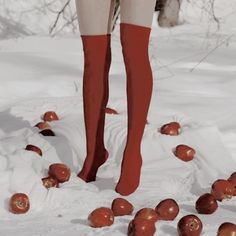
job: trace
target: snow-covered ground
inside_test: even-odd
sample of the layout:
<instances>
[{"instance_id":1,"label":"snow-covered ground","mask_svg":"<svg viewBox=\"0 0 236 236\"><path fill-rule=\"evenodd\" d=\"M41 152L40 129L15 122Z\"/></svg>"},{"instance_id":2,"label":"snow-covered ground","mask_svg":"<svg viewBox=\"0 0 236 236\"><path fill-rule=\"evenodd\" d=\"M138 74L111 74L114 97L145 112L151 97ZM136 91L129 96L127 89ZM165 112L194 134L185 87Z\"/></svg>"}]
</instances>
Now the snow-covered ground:
<instances>
[{"instance_id":1,"label":"snow-covered ground","mask_svg":"<svg viewBox=\"0 0 236 236\"><path fill-rule=\"evenodd\" d=\"M23 38L4 40L0 41L0 179L1 186L0 203L0 235L9 236L17 234L21 236L36 235L58 236L67 235L86 235L117 236L126 235L127 225L133 216L115 218L115 223L110 227L95 230L89 227L86 220L89 213L97 207L103 206L110 207L112 200L120 195L113 190L119 177L122 154L126 139L127 125L126 78L119 37L119 27L112 34L112 47L113 59L110 74L110 94L108 106L117 110L119 115L106 115L105 143L109 153L109 161L99 169L97 182L85 183L76 176L86 154L85 132L83 116L82 89L83 61L82 47L79 35L67 35L63 37L31 36ZM231 5L224 4L225 10L221 15L227 17L220 30L213 32L212 27L185 20L184 24L172 29L160 29L153 23L149 49L154 81L153 94L142 144L143 167L140 187L135 193L127 197L135 206L135 211L143 207L154 207L164 198L174 198L180 205L180 215L172 222L156 222L158 236L177 236L176 226L179 219L186 214L197 214L194 208L195 201L202 193L209 192L212 182L219 178L228 178L232 171L236 171L236 127L235 123L236 111L236 40L235 35L236 29L233 23L236 18L232 13L236 10L235 1L231 0ZM228 221L235 223L236 199L220 202L218 211L210 216L198 215L204 223L203 236L214 236L221 223ZM42 186L41 178L46 176L48 166L55 162L63 162L70 166L73 173L69 181L56 188L46 189ZM31 210L25 215L14 215L8 212L8 199L14 192L25 192L30 196ZM48 110L56 110L61 120L52 123L52 129L56 132L56 137L44 137L38 134L37 128L33 127L41 119L41 115ZM196 157L192 162L186 163L179 160L173 155L173 148L180 143L186 144L196 149ZM180 136L171 136L161 135L158 130L162 124L176 120L183 126ZM28 143L38 145L43 150L43 157L39 158L36 154L23 150Z\"/></svg>"}]
</instances>

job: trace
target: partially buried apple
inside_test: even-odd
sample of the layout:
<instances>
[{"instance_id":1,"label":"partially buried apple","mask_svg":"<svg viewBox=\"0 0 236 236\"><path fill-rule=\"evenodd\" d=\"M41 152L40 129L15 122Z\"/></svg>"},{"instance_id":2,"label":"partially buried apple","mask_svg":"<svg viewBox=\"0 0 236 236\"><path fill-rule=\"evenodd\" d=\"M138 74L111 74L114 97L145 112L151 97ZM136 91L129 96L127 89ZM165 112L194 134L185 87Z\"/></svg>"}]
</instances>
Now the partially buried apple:
<instances>
[{"instance_id":1,"label":"partially buried apple","mask_svg":"<svg viewBox=\"0 0 236 236\"><path fill-rule=\"evenodd\" d=\"M114 220L114 216L113 211L109 208L105 207L101 207L94 210L89 214L88 219L89 225L92 227L96 227L94 228L109 226L113 224Z\"/></svg>"},{"instance_id":2,"label":"partially buried apple","mask_svg":"<svg viewBox=\"0 0 236 236\"><path fill-rule=\"evenodd\" d=\"M50 176L47 177L43 178L42 179L43 185L47 188L55 187L59 187L59 183L57 179Z\"/></svg>"},{"instance_id":3,"label":"partially buried apple","mask_svg":"<svg viewBox=\"0 0 236 236\"><path fill-rule=\"evenodd\" d=\"M44 114L43 119L44 121L48 121L49 122L57 120L59 120L58 115L57 116L56 112L52 111L48 111Z\"/></svg>"},{"instance_id":4,"label":"partially buried apple","mask_svg":"<svg viewBox=\"0 0 236 236\"><path fill-rule=\"evenodd\" d=\"M111 108L106 107L105 109L105 113L110 114L117 114L119 113L115 110Z\"/></svg>"},{"instance_id":5,"label":"partially buried apple","mask_svg":"<svg viewBox=\"0 0 236 236\"><path fill-rule=\"evenodd\" d=\"M233 196L236 196L236 172L232 173L228 180L234 187L234 192Z\"/></svg>"},{"instance_id":6,"label":"partially buried apple","mask_svg":"<svg viewBox=\"0 0 236 236\"><path fill-rule=\"evenodd\" d=\"M49 167L48 175L52 177L57 179L59 183L63 183L69 180L71 173L70 168L66 165L62 163L53 163L55 164L51 164Z\"/></svg>"},{"instance_id":7,"label":"partially buried apple","mask_svg":"<svg viewBox=\"0 0 236 236\"><path fill-rule=\"evenodd\" d=\"M156 207L155 210L158 216L158 220L162 220L171 221L175 219L179 212L179 207L177 203L174 199L164 199L166 200L162 200Z\"/></svg>"},{"instance_id":8,"label":"partially buried apple","mask_svg":"<svg viewBox=\"0 0 236 236\"><path fill-rule=\"evenodd\" d=\"M166 124L165 124L161 127L160 131L162 134L174 136L179 135L179 131L181 127L179 123L177 122L171 122Z\"/></svg>"},{"instance_id":9,"label":"partially buried apple","mask_svg":"<svg viewBox=\"0 0 236 236\"><path fill-rule=\"evenodd\" d=\"M234 187L229 181L222 179L218 179L212 184L211 193L214 197L216 200L221 201L225 199L231 199L234 193Z\"/></svg>"},{"instance_id":10,"label":"partially buried apple","mask_svg":"<svg viewBox=\"0 0 236 236\"><path fill-rule=\"evenodd\" d=\"M114 216L118 216L131 215L133 211L134 207L133 206L130 202L123 198L118 198L114 199L112 203L112 207L111 208L114 214Z\"/></svg>"},{"instance_id":11,"label":"partially buried apple","mask_svg":"<svg viewBox=\"0 0 236 236\"><path fill-rule=\"evenodd\" d=\"M139 218L149 220L156 222L158 220L158 216L155 210L151 208L144 208L140 209L135 215L135 218Z\"/></svg>"},{"instance_id":12,"label":"partially buried apple","mask_svg":"<svg viewBox=\"0 0 236 236\"><path fill-rule=\"evenodd\" d=\"M28 144L25 149L25 150L30 151L36 152L38 155L42 156L42 152L40 148L34 145Z\"/></svg>"},{"instance_id":13,"label":"partially buried apple","mask_svg":"<svg viewBox=\"0 0 236 236\"><path fill-rule=\"evenodd\" d=\"M177 157L183 161L187 162L193 160L194 158L195 153L196 155L196 151L191 147L183 144L179 144L181 145L176 146L175 151L174 153L176 157Z\"/></svg>"},{"instance_id":14,"label":"partially buried apple","mask_svg":"<svg viewBox=\"0 0 236 236\"><path fill-rule=\"evenodd\" d=\"M40 122L38 123L34 126L41 130L48 129L50 129L51 128L49 124L46 122Z\"/></svg>"},{"instance_id":15,"label":"partially buried apple","mask_svg":"<svg viewBox=\"0 0 236 236\"><path fill-rule=\"evenodd\" d=\"M154 235L156 231L155 223L156 222L141 218L136 218L131 221L130 222L128 226L128 236L154 236Z\"/></svg>"},{"instance_id":16,"label":"partially buried apple","mask_svg":"<svg viewBox=\"0 0 236 236\"><path fill-rule=\"evenodd\" d=\"M210 214L214 213L217 209L218 208L218 204L215 198L212 194L208 193L206 193L199 197L195 204L195 208L199 214Z\"/></svg>"},{"instance_id":17,"label":"partially buried apple","mask_svg":"<svg viewBox=\"0 0 236 236\"><path fill-rule=\"evenodd\" d=\"M202 231L203 225L200 219L195 215L187 215L183 217L179 220L177 227L178 233L179 236L200 236Z\"/></svg>"},{"instance_id":18,"label":"partially buried apple","mask_svg":"<svg viewBox=\"0 0 236 236\"><path fill-rule=\"evenodd\" d=\"M235 224L228 222L224 222L226 223L221 224L219 228L218 227L217 236L235 236L236 234L236 226Z\"/></svg>"},{"instance_id":19,"label":"partially buried apple","mask_svg":"<svg viewBox=\"0 0 236 236\"><path fill-rule=\"evenodd\" d=\"M25 213L29 210L30 206L30 204L28 196L24 193L15 193L15 194L11 196L9 203L9 209L12 213L17 214L21 214Z\"/></svg>"},{"instance_id":20,"label":"partially buried apple","mask_svg":"<svg viewBox=\"0 0 236 236\"><path fill-rule=\"evenodd\" d=\"M40 132L38 132L44 136L55 136L55 133L50 129L45 129Z\"/></svg>"}]
</instances>

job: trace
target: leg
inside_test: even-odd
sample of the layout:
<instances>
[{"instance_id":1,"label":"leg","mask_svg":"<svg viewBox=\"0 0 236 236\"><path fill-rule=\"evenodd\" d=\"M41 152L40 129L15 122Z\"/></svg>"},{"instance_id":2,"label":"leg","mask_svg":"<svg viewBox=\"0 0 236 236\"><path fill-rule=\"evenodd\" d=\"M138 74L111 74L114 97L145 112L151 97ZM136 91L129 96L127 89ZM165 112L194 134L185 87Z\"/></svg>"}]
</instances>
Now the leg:
<instances>
[{"instance_id":1,"label":"leg","mask_svg":"<svg viewBox=\"0 0 236 236\"><path fill-rule=\"evenodd\" d=\"M128 195L135 191L139 184L141 167L142 165L142 160L140 146L141 148L141 142L144 130L152 92L153 82L152 72L149 59L148 51L149 39L153 14L156 0L121 0L121 14L120 35L123 55L127 77L127 85L126 89L127 95L128 129L127 140L121 167L121 175L116 188L117 192L123 195Z\"/></svg>"},{"instance_id":2,"label":"leg","mask_svg":"<svg viewBox=\"0 0 236 236\"><path fill-rule=\"evenodd\" d=\"M87 155L82 169L78 174L78 176L87 182L96 180L96 174L99 167L105 162L108 157L108 153L105 148L103 139L105 118L105 109L108 99L108 77L111 60L109 21L111 12L112 2L111 0L76 0L76 4L80 31L83 45L84 57L83 91L83 101L84 117L86 133L86 143Z\"/></svg>"}]
</instances>

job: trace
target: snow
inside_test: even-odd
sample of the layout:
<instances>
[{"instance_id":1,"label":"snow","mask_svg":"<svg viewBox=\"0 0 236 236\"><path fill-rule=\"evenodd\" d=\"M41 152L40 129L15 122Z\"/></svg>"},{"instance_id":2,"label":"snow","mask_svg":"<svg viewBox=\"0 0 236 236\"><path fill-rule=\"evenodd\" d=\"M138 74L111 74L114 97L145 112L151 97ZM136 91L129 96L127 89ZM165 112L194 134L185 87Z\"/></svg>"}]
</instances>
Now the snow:
<instances>
[{"instance_id":1,"label":"snow","mask_svg":"<svg viewBox=\"0 0 236 236\"><path fill-rule=\"evenodd\" d=\"M83 59L82 46L79 36L70 34L52 38L40 35L9 39L0 41L0 161L0 182L1 186L0 203L0 234L9 236L17 234L21 236L34 235L60 236L65 235L86 235L119 236L126 235L128 223L134 216L116 217L115 222L111 227L93 229L87 225L87 216L94 208L102 206L110 207L112 200L120 196L114 190L120 171L120 165L126 138L127 126L126 79L119 38L118 26L112 34L112 50L113 58L110 74L110 94L108 106L117 110L119 115L106 115L105 144L109 152L109 160L99 169L97 182L86 183L75 176L81 167L86 154L85 130L83 114L82 91ZM177 235L176 227L179 219L186 214L197 214L194 205L197 198L202 194L210 191L211 184L218 178L228 178L231 173L236 170L236 128L235 124L236 110L236 72L235 59L236 47L234 17L231 13L236 10L235 0L227 4L223 4L225 8L221 16L224 20L219 31L215 31L216 24L196 23L200 19L191 13L191 9L183 11L183 24L171 29L161 29L153 22L149 51L154 77L153 94L142 144L143 167L140 186L136 192L126 198L134 204L135 212L142 207L154 207L164 198L174 198L180 205L180 215L172 222L156 222L158 236ZM204 223L203 236L214 236L220 224L227 221L235 223L235 198L220 203L217 212L210 216L198 215ZM40 180L47 175L48 165L57 162L65 163L72 169L72 177L58 188L45 189ZM14 192L24 192L29 195L31 207L27 214L15 215L8 211L8 200ZM56 137L45 137L40 135L34 125L41 120L42 113L49 110L55 110L60 117L59 121L51 122L52 129L56 132ZM196 149L196 157L193 161L186 163L179 160L173 155L173 148L181 142ZM178 121L182 126L180 136L168 136L160 134L159 127L171 121ZM23 150L28 143L38 145L43 150L43 157L39 157L36 153ZM218 1L217 9L222 9L222 3ZM185 9L191 7L185 3L181 8ZM191 14L191 19L186 13Z\"/></svg>"}]
</instances>

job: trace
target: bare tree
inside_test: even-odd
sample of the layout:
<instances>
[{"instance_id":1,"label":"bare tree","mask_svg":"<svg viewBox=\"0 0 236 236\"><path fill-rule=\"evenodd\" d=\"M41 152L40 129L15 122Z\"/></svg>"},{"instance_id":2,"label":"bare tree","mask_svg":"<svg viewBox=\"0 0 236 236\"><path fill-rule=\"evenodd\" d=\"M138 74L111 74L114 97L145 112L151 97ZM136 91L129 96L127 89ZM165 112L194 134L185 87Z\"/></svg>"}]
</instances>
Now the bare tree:
<instances>
[{"instance_id":1,"label":"bare tree","mask_svg":"<svg viewBox=\"0 0 236 236\"><path fill-rule=\"evenodd\" d=\"M53 36L62 32L77 32L78 26L75 4L75 0L39 0L36 2L30 1L26 4L23 0L13 1L15 0L0 0L0 32L4 32L4 36L8 31L7 35L18 35L35 34L43 32L48 28L48 32ZM157 22L162 27L171 27L178 25L178 21L181 3L182 0L157 0L156 3L155 11L159 11ZM197 1L193 0L184 0L196 8L199 8L200 12L205 13L209 18L209 22L214 20L217 24L219 30L220 20L215 13L215 0L201 0ZM115 27L120 14L120 0L116 0L115 10L112 22L112 31ZM28 19L38 19L43 21L36 25L32 22L26 20ZM17 27L9 27L9 25L14 25ZM22 29L20 33L18 29Z\"/></svg>"}]
</instances>

